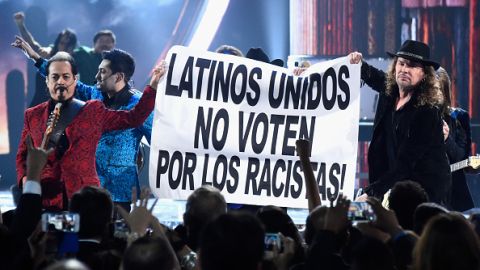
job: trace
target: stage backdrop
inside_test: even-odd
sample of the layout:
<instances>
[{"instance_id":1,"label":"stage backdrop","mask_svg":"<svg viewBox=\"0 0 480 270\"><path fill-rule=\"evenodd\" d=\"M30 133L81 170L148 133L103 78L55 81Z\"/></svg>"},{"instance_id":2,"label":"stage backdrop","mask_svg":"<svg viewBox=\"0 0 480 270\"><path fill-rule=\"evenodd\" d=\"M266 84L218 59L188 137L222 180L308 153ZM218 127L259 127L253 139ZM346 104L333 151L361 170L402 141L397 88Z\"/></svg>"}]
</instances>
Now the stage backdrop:
<instances>
[{"instance_id":1,"label":"stage backdrop","mask_svg":"<svg viewBox=\"0 0 480 270\"><path fill-rule=\"evenodd\" d=\"M169 70L159 83L157 92L150 157L150 186L154 194L160 198L185 199L198 187L209 184L219 188L229 203L239 203L259 205L272 205L301 208L307 208L306 193L303 174L295 149L295 139L305 138L313 142L311 158L323 202L337 198L340 192L353 198L356 165L359 109L360 65L350 65L346 57L313 65L301 77L293 76L290 70L265 63L239 57L195 50L175 45L169 52L166 59Z\"/></svg>"}]
</instances>

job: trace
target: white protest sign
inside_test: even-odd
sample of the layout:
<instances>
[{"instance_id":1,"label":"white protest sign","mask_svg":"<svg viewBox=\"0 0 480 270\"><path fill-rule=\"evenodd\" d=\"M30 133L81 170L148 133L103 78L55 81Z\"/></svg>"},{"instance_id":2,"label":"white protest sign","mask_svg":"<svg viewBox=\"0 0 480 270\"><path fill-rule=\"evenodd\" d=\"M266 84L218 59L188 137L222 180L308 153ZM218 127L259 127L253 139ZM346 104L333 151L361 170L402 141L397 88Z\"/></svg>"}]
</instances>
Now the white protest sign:
<instances>
[{"instance_id":1,"label":"white protest sign","mask_svg":"<svg viewBox=\"0 0 480 270\"><path fill-rule=\"evenodd\" d=\"M197 188L205 184L213 185L219 189L229 203L237 203L307 208L304 178L300 162L295 151L295 142L299 137L312 141L312 153L311 158L322 201L338 197L339 192L353 198L356 167L359 109L360 65L351 65L345 57L311 66L301 77L295 76L286 69L250 59L201 51L175 45L167 54L168 71L159 84L157 92L151 144L149 181L153 193L159 198L185 199Z\"/></svg>"}]
</instances>

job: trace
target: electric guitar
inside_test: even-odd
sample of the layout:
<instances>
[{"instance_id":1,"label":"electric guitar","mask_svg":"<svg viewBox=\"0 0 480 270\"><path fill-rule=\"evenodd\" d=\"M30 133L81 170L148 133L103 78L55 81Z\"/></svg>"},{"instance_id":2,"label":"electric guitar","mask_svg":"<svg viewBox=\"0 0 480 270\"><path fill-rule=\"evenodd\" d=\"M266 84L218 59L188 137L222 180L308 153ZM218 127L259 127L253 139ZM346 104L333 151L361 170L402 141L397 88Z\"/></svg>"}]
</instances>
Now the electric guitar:
<instances>
[{"instance_id":1,"label":"electric guitar","mask_svg":"<svg viewBox=\"0 0 480 270\"><path fill-rule=\"evenodd\" d=\"M51 113L47 122L47 127L41 142L41 148L46 150L50 136L54 129L59 119L60 115L60 110L62 106L62 103L57 103L54 109Z\"/></svg>"},{"instance_id":2,"label":"electric guitar","mask_svg":"<svg viewBox=\"0 0 480 270\"><path fill-rule=\"evenodd\" d=\"M452 172L469 167L474 170L480 168L480 155L476 155L478 156L471 156L466 159L455 163L450 165L451 171Z\"/></svg>"}]
</instances>

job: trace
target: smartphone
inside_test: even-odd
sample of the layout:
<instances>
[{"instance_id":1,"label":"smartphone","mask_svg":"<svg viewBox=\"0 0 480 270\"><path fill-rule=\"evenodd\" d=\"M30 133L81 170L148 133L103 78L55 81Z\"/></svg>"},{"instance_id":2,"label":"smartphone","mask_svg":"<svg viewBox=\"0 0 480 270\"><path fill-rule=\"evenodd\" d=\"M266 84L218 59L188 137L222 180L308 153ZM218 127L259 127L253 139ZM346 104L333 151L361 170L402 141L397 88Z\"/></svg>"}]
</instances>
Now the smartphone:
<instances>
[{"instance_id":1,"label":"smartphone","mask_svg":"<svg viewBox=\"0 0 480 270\"><path fill-rule=\"evenodd\" d=\"M351 202L348 213L348 219L351 221L374 221L376 220L376 216L371 207L367 202Z\"/></svg>"},{"instance_id":2,"label":"smartphone","mask_svg":"<svg viewBox=\"0 0 480 270\"><path fill-rule=\"evenodd\" d=\"M66 232L78 232L80 227L80 218L79 214L75 213L67 212L60 212L58 213L46 213L42 214L42 231L47 232L59 231Z\"/></svg>"},{"instance_id":3,"label":"smartphone","mask_svg":"<svg viewBox=\"0 0 480 270\"><path fill-rule=\"evenodd\" d=\"M128 226L124 220L118 220L114 221L114 236L115 238L126 239L130 230Z\"/></svg>"},{"instance_id":4,"label":"smartphone","mask_svg":"<svg viewBox=\"0 0 480 270\"><path fill-rule=\"evenodd\" d=\"M281 247L281 239L278 233L265 233L264 243L265 247L265 251L273 251L275 246L280 253Z\"/></svg>"}]
</instances>

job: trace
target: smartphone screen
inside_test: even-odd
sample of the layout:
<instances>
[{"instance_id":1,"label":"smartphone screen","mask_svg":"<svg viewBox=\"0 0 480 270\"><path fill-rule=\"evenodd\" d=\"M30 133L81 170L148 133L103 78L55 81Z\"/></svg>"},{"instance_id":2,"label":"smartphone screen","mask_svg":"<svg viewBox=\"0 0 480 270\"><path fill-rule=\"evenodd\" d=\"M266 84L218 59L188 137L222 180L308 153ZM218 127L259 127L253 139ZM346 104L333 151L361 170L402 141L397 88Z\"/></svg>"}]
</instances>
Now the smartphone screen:
<instances>
[{"instance_id":1,"label":"smartphone screen","mask_svg":"<svg viewBox=\"0 0 480 270\"><path fill-rule=\"evenodd\" d=\"M370 205L366 202L351 202L348 213L348 219L352 221L372 221L376 220L376 217L374 212Z\"/></svg>"},{"instance_id":2,"label":"smartphone screen","mask_svg":"<svg viewBox=\"0 0 480 270\"><path fill-rule=\"evenodd\" d=\"M278 251L282 250L281 249L281 241L280 236L276 233L266 233L265 236L264 242L266 251L273 251L275 246L276 246Z\"/></svg>"},{"instance_id":3,"label":"smartphone screen","mask_svg":"<svg viewBox=\"0 0 480 270\"><path fill-rule=\"evenodd\" d=\"M59 231L66 232L78 232L80 227L80 218L79 214L75 213L65 212L59 213L46 213L42 214L42 230L45 232Z\"/></svg>"},{"instance_id":4,"label":"smartphone screen","mask_svg":"<svg viewBox=\"0 0 480 270\"><path fill-rule=\"evenodd\" d=\"M129 227L128 226L124 220L116 220L114 223L114 236L115 238L126 239L128 234L130 231Z\"/></svg>"}]
</instances>

